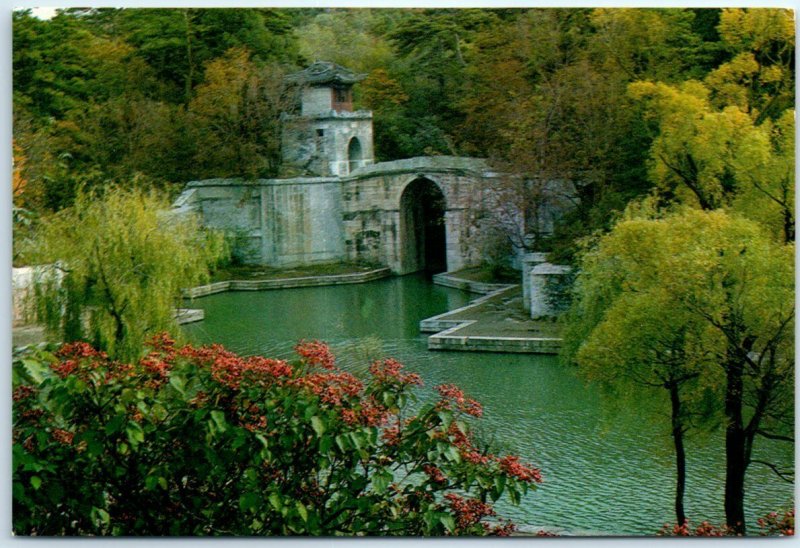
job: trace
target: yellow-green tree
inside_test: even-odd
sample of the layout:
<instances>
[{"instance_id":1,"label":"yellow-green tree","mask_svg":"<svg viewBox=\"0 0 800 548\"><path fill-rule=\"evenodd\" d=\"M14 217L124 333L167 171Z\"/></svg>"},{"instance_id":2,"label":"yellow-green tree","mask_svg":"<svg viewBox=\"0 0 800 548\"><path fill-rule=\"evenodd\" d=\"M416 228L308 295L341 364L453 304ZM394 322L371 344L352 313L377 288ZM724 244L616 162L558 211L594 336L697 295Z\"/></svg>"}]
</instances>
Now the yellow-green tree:
<instances>
[{"instance_id":1,"label":"yellow-green tree","mask_svg":"<svg viewBox=\"0 0 800 548\"><path fill-rule=\"evenodd\" d=\"M189 118L197 145L195 161L203 177L272 177L277 175L280 163L281 113L290 111L294 104L292 95L285 83L283 71L275 65L260 65L251 59L251 53L245 48L232 48L222 56L208 63L205 69L205 82L197 88L195 96L189 104Z\"/></svg>"},{"instance_id":2,"label":"yellow-green tree","mask_svg":"<svg viewBox=\"0 0 800 548\"><path fill-rule=\"evenodd\" d=\"M175 309L181 302L181 290L207 279L209 268L223 256L224 248L222 236L203 231L195 218L170 212L167 198L154 192L108 188L101 193L79 192L73 205L43 220L26 253L27 264L52 265L38 279L33 292L38 319L46 324L51 334L65 342L88 340L118 359L137 359L146 336L175 327Z\"/></svg>"},{"instance_id":3,"label":"yellow-green tree","mask_svg":"<svg viewBox=\"0 0 800 548\"><path fill-rule=\"evenodd\" d=\"M700 82L690 81L677 86L648 82L638 82L630 85L631 96L645 102L650 117L657 122L659 134L651 147L650 176L663 199L682 202L708 210L728 207L761 222L786 242L794 241L794 110L785 110L777 120L766 119L758 125L750 114L735 104L721 109L714 108L709 87Z\"/></svg>"},{"instance_id":4,"label":"yellow-green tree","mask_svg":"<svg viewBox=\"0 0 800 548\"><path fill-rule=\"evenodd\" d=\"M794 315L794 244L778 244L758 223L720 211L685 210L660 217L653 214L625 219L584 256L571 317L568 352L590 376L607 380L621 376L642 384L665 387L672 403L672 429L679 473L676 506L679 523L684 517L680 503L683 450L681 436L688 424L686 412L699 413L703 417L720 416L725 424L726 479L724 504L727 524L736 532L745 533L744 478L752 459L752 449L756 438L791 439L794 366L793 337ZM777 463L763 463L780 472Z\"/></svg>"}]
</instances>

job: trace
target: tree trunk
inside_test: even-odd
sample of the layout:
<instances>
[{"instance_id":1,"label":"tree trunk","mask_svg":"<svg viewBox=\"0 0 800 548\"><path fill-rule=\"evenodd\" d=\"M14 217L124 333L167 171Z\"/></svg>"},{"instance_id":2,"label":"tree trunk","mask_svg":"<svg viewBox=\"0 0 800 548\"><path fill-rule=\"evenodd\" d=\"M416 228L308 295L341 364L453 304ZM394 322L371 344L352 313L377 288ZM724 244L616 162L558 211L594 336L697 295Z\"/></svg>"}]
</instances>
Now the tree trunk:
<instances>
[{"instance_id":1,"label":"tree trunk","mask_svg":"<svg viewBox=\"0 0 800 548\"><path fill-rule=\"evenodd\" d=\"M725 400L725 412L728 422L726 429L726 472L724 505L727 525L738 535L744 535L746 531L744 509L744 481L747 464L746 457L746 437L743 425L742 410L743 368L735 359L730 361L726 368L727 380Z\"/></svg>"},{"instance_id":2,"label":"tree trunk","mask_svg":"<svg viewBox=\"0 0 800 548\"><path fill-rule=\"evenodd\" d=\"M684 500L686 477L686 459L683 436L684 431L681 416L681 404L679 396L679 387L677 383L673 382L668 385L672 408L671 416L672 420L672 434L674 442L676 461L676 473L675 511L678 525L684 525L687 520L684 508Z\"/></svg>"}]
</instances>

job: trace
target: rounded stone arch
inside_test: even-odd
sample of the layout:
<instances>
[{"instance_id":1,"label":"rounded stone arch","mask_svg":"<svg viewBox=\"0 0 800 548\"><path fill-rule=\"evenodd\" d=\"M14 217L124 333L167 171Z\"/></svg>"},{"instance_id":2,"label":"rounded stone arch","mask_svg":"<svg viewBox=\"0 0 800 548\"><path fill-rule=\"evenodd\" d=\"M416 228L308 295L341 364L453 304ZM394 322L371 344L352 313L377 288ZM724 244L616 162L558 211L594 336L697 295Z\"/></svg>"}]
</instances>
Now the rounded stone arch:
<instances>
[{"instance_id":1,"label":"rounded stone arch","mask_svg":"<svg viewBox=\"0 0 800 548\"><path fill-rule=\"evenodd\" d=\"M357 136L353 136L348 143L347 152L348 164L347 173L350 173L360 166L363 160L363 150L361 142Z\"/></svg>"},{"instance_id":2,"label":"rounded stone arch","mask_svg":"<svg viewBox=\"0 0 800 548\"><path fill-rule=\"evenodd\" d=\"M443 184L438 176L421 172L410 176L407 176L400 180L399 184L394 187L391 201L395 206L399 208L401 198L410 184L419 179L426 179L435 185L444 197L446 205L451 203L448 185Z\"/></svg>"},{"instance_id":3,"label":"rounded stone arch","mask_svg":"<svg viewBox=\"0 0 800 548\"><path fill-rule=\"evenodd\" d=\"M424 270L430 274L447 270L447 228L446 223L447 197L440 183L425 175L419 174L408 179L398 190L397 200L399 215L399 228L398 241L400 264L400 273L405 274Z\"/></svg>"}]
</instances>

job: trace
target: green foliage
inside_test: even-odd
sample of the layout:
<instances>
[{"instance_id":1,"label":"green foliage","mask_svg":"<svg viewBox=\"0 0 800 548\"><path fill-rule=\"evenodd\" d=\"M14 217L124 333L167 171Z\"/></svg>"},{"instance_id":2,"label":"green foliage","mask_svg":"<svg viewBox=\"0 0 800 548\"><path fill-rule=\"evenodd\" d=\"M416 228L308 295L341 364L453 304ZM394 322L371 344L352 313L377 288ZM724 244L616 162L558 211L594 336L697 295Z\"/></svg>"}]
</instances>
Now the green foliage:
<instances>
[{"instance_id":1,"label":"green foliage","mask_svg":"<svg viewBox=\"0 0 800 548\"><path fill-rule=\"evenodd\" d=\"M197 171L205 177L273 177L277 175L281 157L281 133L280 114L291 111L294 105L294 96L284 82L284 72L275 65L260 67L250 60L250 51L235 47L206 66L206 81L200 85L188 108L192 132L196 139L197 149L194 159Z\"/></svg>"},{"instance_id":2,"label":"green foliage","mask_svg":"<svg viewBox=\"0 0 800 548\"><path fill-rule=\"evenodd\" d=\"M777 237L791 242L794 238L794 158L793 154L794 142L794 112L788 109L774 122L766 120L758 125L747 112L734 105L718 110L711 105L709 88L698 82L687 82L678 88L660 83L641 82L630 85L630 91L634 97L647 101L650 113L658 122L660 133L651 147L651 176L664 198L696 205L704 209L729 208L739 211L770 228Z\"/></svg>"},{"instance_id":3,"label":"green foliage","mask_svg":"<svg viewBox=\"0 0 800 548\"><path fill-rule=\"evenodd\" d=\"M79 192L73 206L41 220L25 254L28 264L49 265L37 281L34 293L39 317L60 340L69 341L87 338L120 360L138 357L140 342L145 335L174 326L174 309L181 302L181 290L196 284L207 277L209 269L223 254L222 236L201 230L196 218L178 217L169 211L169 204L165 197L153 191L123 190L109 187L102 192Z\"/></svg>"},{"instance_id":4,"label":"green foliage","mask_svg":"<svg viewBox=\"0 0 800 548\"><path fill-rule=\"evenodd\" d=\"M259 357L242 358L219 347L178 347L164 334L150 342L151 352L132 364L111 360L85 343L66 344L55 355L23 354L14 361L13 528L17 535L424 535L464 535L509 534L514 525L496 517L488 501L507 497L515 504L541 480L539 471L510 456L501 457L477 451L470 440L470 422L481 415L481 406L450 385L438 387L440 400L420 406L413 389L421 380L393 360L375 361L370 368L370 378L364 382L334 367L333 357L323 343L301 343L296 349L301 359L292 363Z\"/></svg>"},{"instance_id":5,"label":"green foliage","mask_svg":"<svg viewBox=\"0 0 800 548\"><path fill-rule=\"evenodd\" d=\"M666 214L646 206L626 217L584 254L566 334L565 358L576 361L587 375L611 384L621 380L673 390L673 423L673 430L695 425L707 427L725 424L727 469L725 502L727 523L737 533L744 533L744 473L751 461L751 451L757 435L784 440L793 429L794 329L794 244L778 244L757 223L722 212L688 209Z\"/></svg>"}]
</instances>

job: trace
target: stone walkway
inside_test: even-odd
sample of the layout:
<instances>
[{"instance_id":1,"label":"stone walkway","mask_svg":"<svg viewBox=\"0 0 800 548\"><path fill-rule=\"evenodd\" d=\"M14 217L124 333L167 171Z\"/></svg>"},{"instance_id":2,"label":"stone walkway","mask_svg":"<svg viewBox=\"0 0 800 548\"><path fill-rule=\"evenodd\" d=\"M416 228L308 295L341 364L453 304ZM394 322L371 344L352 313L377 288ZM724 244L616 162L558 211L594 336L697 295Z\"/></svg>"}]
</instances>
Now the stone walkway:
<instances>
[{"instance_id":1,"label":"stone walkway","mask_svg":"<svg viewBox=\"0 0 800 548\"><path fill-rule=\"evenodd\" d=\"M435 350L486 351L503 352L557 354L561 344L557 323L553 321L532 320L523 308L522 289L520 285L507 285L475 284L446 274L434 276L434 283L453 287L458 286L487 293L466 306L422 321L420 325L420 331L436 333L428 338L428 349Z\"/></svg>"}]
</instances>

